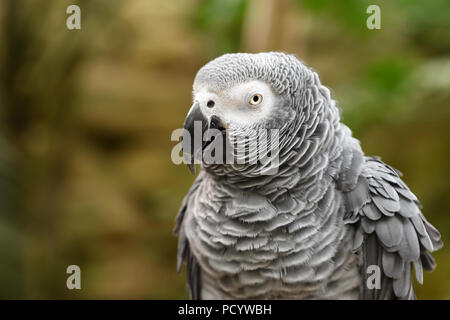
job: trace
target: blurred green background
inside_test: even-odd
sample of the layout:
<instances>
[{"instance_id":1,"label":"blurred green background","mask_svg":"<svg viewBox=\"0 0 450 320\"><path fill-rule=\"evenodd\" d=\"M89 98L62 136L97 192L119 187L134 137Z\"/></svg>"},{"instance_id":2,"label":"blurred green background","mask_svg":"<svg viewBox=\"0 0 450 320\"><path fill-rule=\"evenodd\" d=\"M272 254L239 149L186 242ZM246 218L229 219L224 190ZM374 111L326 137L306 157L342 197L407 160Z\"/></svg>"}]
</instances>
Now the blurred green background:
<instances>
[{"instance_id":1,"label":"blurred green background","mask_svg":"<svg viewBox=\"0 0 450 320\"><path fill-rule=\"evenodd\" d=\"M196 71L209 60L225 52L279 50L294 53L317 71L343 110L344 122L351 127L368 155L380 155L385 162L403 171L405 180L422 201L425 215L441 232L446 246L435 254L438 266L435 272L425 274L425 285L417 287L418 298L428 299L450 299L450 129L450 0L397 0L393 1L333 0L122 0L57 0L0 0L0 298L126 298L187 298L184 275L175 272L176 239L172 234L174 216L194 177L183 165L175 166L170 159L171 148L177 143L169 140L172 130L181 126L191 102L191 87ZM66 289L66 267L72 264L80 265L82 273L82 290ZM77 3L81 9L81 30L68 31L66 27L66 7ZM368 30L366 9L370 3L381 7L381 30Z\"/></svg>"}]
</instances>

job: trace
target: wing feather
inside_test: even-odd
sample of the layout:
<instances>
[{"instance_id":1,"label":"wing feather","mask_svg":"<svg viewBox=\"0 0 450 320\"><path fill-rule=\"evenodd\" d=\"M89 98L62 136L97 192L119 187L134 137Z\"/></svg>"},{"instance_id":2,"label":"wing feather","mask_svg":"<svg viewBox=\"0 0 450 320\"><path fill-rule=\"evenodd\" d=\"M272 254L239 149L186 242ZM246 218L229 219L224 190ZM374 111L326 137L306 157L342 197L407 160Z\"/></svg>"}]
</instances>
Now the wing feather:
<instances>
[{"instance_id":1,"label":"wing feather","mask_svg":"<svg viewBox=\"0 0 450 320\"><path fill-rule=\"evenodd\" d=\"M439 231L427 221L420 210L421 206L416 197L408 188L399 176L399 172L385 164L377 158L366 157L361 174L354 188L344 194L346 206L346 221L355 227L353 246L354 251L362 252L361 272L363 279L367 279L366 269L369 265L378 265L382 271L381 288L377 290L368 288L364 280L360 295L362 299L415 299L411 276L412 266L414 266L416 277L419 283L423 283L423 268L428 271L434 269L436 263L430 253L442 247Z\"/></svg>"},{"instance_id":2,"label":"wing feather","mask_svg":"<svg viewBox=\"0 0 450 320\"><path fill-rule=\"evenodd\" d=\"M183 222L185 217L189 212L188 208L189 202L193 199L200 184L203 181L204 173L205 172L201 171L183 200L179 211L175 220L176 224L174 230L174 234L178 236L177 268L180 273L183 262L186 262L187 266L187 284L190 297L195 300L201 299L201 272L200 267L195 257L192 253L183 228Z\"/></svg>"}]
</instances>

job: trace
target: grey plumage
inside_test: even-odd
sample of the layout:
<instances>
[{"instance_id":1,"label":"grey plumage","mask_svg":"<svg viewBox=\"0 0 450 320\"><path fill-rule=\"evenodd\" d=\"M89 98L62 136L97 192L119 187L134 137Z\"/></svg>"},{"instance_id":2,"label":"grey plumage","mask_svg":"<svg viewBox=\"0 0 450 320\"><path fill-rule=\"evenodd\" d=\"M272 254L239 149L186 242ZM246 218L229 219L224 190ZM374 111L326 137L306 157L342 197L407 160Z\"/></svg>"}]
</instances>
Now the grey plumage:
<instances>
[{"instance_id":1,"label":"grey plumage","mask_svg":"<svg viewBox=\"0 0 450 320\"><path fill-rule=\"evenodd\" d=\"M227 121L226 139L245 135L251 144L257 136L251 133L260 128L280 130L278 171L266 176L267 164L202 164L202 169L182 203L175 231L179 238L178 269L185 260L188 267L188 288L192 298L216 298L381 299L414 299L411 275L412 264L419 282L423 281L422 268L432 270L435 264L430 252L441 248L440 234L423 216L417 199L400 178L399 173L376 158L365 157L358 142L347 127L340 122L340 113L327 88L321 84L318 75L292 55L271 52L256 54L230 54L217 58L200 69L194 82L194 94L206 88L217 96L235 86L257 80L269 85L276 99L270 115L248 125ZM368 289L366 269L372 265L379 266L382 271L380 289ZM217 106L217 112L226 117L227 106Z\"/></svg>"}]
</instances>

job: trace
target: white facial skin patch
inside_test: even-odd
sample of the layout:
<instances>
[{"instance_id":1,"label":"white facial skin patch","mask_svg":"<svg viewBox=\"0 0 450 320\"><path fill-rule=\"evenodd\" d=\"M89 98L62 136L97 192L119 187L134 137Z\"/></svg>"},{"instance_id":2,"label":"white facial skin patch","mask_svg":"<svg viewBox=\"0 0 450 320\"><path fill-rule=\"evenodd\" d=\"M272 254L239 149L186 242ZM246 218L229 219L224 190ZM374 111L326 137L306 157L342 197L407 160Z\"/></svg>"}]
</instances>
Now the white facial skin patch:
<instances>
[{"instance_id":1,"label":"white facial skin patch","mask_svg":"<svg viewBox=\"0 0 450 320\"><path fill-rule=\"evenodd\" d=\"M268 117L278 100L269 85L263 81L255 80L238 84L228 89L218 92L208 87L208 84L202 84L195 89L193 94L194 102L199 102L202 113L209 119L214 115L218 116L225 127L234 126L241 126L243 127L252 125Z\"/></svg>"}]
</instances>

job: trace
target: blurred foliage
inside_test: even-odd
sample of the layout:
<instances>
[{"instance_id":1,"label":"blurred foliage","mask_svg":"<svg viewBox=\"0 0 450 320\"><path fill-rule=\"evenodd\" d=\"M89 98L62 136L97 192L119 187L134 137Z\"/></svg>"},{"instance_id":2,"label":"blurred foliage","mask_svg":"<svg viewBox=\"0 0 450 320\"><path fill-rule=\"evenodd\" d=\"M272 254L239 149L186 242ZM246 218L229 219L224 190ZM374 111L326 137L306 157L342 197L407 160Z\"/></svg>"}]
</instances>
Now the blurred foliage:
<instances>
[{"instance_id":1,"label":"blurred foliage","mask_svg":"<svg viewBox=\"0 0 450 320\"><path fill-rule=\"evenodd\" d=\"M50 1L2 0L0 8L0 298L186 298L185 276L175 273L176 238L172 236L173 220L179 205L193 178L183 166L176 166L170 160L171 149L177 143L169 141L172 130L181 126L191 102L192 81L199 67L218 54L235 51L281 50L295 54L318 72L343 110L343 119L352 129L368 155L376 155L403 172L405 180L422 201L425 215L438 227L447 244L450 232L450 136L450 2L446 0L424 1L414 0L381 1L281 0L216 0ZM438 264L436 272L425 274L425 285L416 287L419 298L450 298L450 249L448 245L435 254ZM68 31L65 26L68 4L79 4L82 12L82 30ZM82 271L82 291L66 290L66 266L78 264ZM381 30L368 30L366 8L371 3L381 7Z\"/></svg>"},{"instance_id":2,"label":"blurred foliage","mask_svg":"<svg viewBox=\"0 0 450 320\"><path fill-rule=\"evenodd\" d=\"M247 0L231 0L227 1L219 0L200 0L196 8L193 18L194 23L197 28L201 30L216 51L225 52L235 52L239 50L241 35L241 31L244 19L244 15L247 3Z\"/></svg>"},{"instance_id":3,"label":"blurred foliage","mask_svg":"<svg viewBox=\"0 0 450 320\"><path fill-rule=\"evenodd\" d=\"M345 25L349 29L361 33L367 33L370 31L366 28L362 28L361 26L365 26L367 17L367 16L360 13L366 13L366 7L377 2L366 0L343 0L339 1L327 0L295 0L298 2L313 14L320 14L334 18Z\"/></svg>"}]
</instances>

